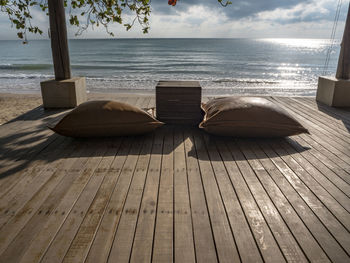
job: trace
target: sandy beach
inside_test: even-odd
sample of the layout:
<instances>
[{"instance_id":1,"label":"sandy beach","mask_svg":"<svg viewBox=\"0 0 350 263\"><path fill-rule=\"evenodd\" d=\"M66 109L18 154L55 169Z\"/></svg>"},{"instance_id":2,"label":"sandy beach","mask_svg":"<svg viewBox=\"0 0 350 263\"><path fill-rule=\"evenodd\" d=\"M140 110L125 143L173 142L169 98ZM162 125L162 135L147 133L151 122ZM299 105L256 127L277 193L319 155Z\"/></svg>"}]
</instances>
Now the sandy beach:
<instances>
[{"instance_id":1,"label":"sandy beach","mask_svg":"<svg viewBox=\"0 0 350 263\"><path fill-rule=\"evenodd\" d=\"M29 111L41 105L42 105L42 101L41 94L37 93L38 94L4 93L0 93L0 125L1 125ZM127 95L122 93L112 93L114 94L106 93L88 93L88 100L97 99L116 99L120 96ZM139 97L144 95L142 94L127 94L128 97L135 96Z\"/></svg>"},{"instance_id":2,"label":"sandy beach","mask_svg":"<svg viewBox=\"0 0 350 263\"><path fill-rule=\"evenodd\" d=\"M42 103L41 94L20 94L4 93L0 93L0 125L5 123L41 105Z\"/></svg>"}]
</instances>

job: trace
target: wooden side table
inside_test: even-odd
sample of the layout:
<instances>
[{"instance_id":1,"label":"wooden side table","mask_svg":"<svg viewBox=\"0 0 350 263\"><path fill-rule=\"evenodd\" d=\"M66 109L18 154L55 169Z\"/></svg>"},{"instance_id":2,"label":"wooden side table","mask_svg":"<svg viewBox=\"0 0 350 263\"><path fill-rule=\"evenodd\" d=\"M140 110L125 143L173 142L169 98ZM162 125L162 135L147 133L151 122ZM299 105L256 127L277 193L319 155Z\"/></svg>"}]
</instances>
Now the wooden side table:
<instances>
[{"instance_id":1,"label":"wooden side table","mask_svg":"<svg viewBox=\"0 0 350 263\"><path fill-rule=\"evenodd\" d=\"M199 123L202 119L201 110L201 87L198 81L159 81L156 87L156 111L157 119L166 123L173 124L190 124L195 125Z\"/></svg>"}]
</instances>

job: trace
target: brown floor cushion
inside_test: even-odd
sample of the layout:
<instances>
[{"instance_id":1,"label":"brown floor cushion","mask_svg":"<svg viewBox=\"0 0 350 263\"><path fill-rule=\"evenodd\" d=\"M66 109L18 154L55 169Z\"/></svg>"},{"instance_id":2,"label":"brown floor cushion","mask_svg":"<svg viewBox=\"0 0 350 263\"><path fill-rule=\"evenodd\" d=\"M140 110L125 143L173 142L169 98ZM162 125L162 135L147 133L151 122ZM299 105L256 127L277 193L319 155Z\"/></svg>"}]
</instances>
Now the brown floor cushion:
<instances>
[{"instance_id":1,"label":"brown floor cushion","mask_svg":"<svg viewBox=\"0 0 350 263\"><path fill-rule=\"evenodd\" d=\"M128 104L120 102L108 100L104 100L102 101L92 101L86 102L80 105L65 116L53 127L51 129L60 134L65 136L76 137L94 137L117 136L123 136L143 134L152 131L163 124L148 113L138 108Z\"/></svg>"},{"instance_id":2,"label":"brown floor cushion","mask_svg":"<svg viewBox=\"0 0 350 263\"><path fill-rule=\"evenodd\" d=\"M216 98L201 106L205 112L204 120L201 122L199 127L202 128L209 133L226 136L247 137L282 137L294 135L302 133L308 133L308 130L305 128L285 110L275 104L264 98L256 97L226 97L222 98Z\"/></svg>"}]
</instances>

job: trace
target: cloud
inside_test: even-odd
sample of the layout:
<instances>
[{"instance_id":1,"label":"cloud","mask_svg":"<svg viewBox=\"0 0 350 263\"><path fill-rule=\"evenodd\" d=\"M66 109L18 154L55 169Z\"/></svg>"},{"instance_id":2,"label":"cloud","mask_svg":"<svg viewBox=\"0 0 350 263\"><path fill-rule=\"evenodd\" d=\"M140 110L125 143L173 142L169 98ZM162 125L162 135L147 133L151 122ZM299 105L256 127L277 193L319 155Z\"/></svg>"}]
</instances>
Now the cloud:
<instances>
[{"instance_id":1,"label":"cloud","mask_svg":"<svg viewBox=\"0 0 350 263\"><path fill-rule=\"evenodd\" d=\"M151 25L151 31L159 32L159 18L162 17L160 25L167 28L167 35L183 37L191 36L208 37L303 37L329 38L331 32L337 3L333 0L264 0L266 1L258 0L232 1L233 4L225 8L221 7L216 0L179 0L178 4L175 8L171 7L165 8L165 1L161 0L152 1L153 9L153 17ZM337 37L341 36L343 31L345 18L347 10L347 6L343 5L342 12L338 26L338 32ZM196 31L192 30L195 25ZM172 11L176 8L176 12ZM166 10L170 10L167 14Z\"/></svg>"},{"instance_id":2,"label":"cloud","mask_svg":"<svg viewBox=\"0 0 350 263\"><path fill-rule=\"evenodd\" d=\"M175 7L169 6L166 0L152 0L151 4L152 10L150 21L151 30L149 34L142 34L140 26L137 25L127 33L124 27L118 24L111 25L111 30L116 33L116 37L128 37L132 38L139 37L229 37L287 37L326 38L330 36L337 4L335 0L230 0L234 3L224 8L215 0L179 0ZM16 39L16 31L11 29L7 18L0 12L0 39ZM48 18L42 11L35 11L33 22L41 27L47 38ZM104 38L108 37L103 27L90 29L78 38ZM347 10L347 6L343 4L338 31L338 38L342 35ZM77 29L68 25L69 38L76 38L75 34ZM125 19L130 21L133 17L126 13ZM30 38L41 38L37 35Z\"/></svg>"},{"instance_id":3,"label":"cloud","mask_svg":"<svg viewBox=\"0 0 350 263\"><path fill-rule=\"evenodd\" d=\"M309 21L326 20L333 21L337 4L335 0L254 0L232 0L232 4L226 7L222 7L216 0L179 0L177 6L173 7L168 6L166 0L152 0L152 9L154 14L169 15L184 13L186 13L194 6L198 6L207 7L214 11L223 13L228 19L233 20L247 19L256 20L272 20L283 23L290 21ZM346 8L343 8L343 19L346 13Z\"/></svg>"},{"instance_id":4,"label":"cloud","mask_svg":"<svg viewBox=\"0 0 350 263\"><path fill-rule=\"evenodd\" d=\"M152 0L152 8L155 13L170 14L175 11L172 10L175 9L179 12L187 12L191 7L196 6L203 6L208 7L212 10L221 10L225 13L228 18L234 19L247 18L245 17L253 16L259 12L275 10L277 8L289 8L294 6L300 3L309 2L309 0L244 0L231 0L232 4L226 7L222 7L217 0L179 0L177 5L173 8L166 7L168 2L164 0Z\"/></svg>"},{"instance_id":5,"label":"cloud","mask_svg":"<svg viewBox=\"0 0 350 263\"><path fill-rule=\"evenodd\" d=\"M283 8L279 7L273 10L267 11L263 11L256 14L256 18L260 20L277 22L278 23L283 23L306 22L313 21L328 20L333 21L336 7L333 0L316 0L312 1L309 1L305 3L300 3L290 8ZM332 3L332 5L329 4Z\"/></svg>"}]
</instances>

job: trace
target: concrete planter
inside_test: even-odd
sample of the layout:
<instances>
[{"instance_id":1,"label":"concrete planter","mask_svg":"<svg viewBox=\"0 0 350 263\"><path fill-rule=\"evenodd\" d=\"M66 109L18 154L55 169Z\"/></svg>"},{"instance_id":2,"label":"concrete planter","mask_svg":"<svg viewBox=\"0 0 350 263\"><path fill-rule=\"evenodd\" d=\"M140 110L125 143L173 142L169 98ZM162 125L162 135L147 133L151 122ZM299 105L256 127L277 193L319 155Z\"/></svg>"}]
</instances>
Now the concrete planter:
<instances>
[{"instance_id":1,"label":"concrete planter","mask_svg":"<svg viewBox=\"0 0 350 263\"><path fill-rule=\"evenodd\" d=\"M324 103L330 106L339 107L350 107L350 80L341 79L337 79L333 77L327 77L321 76L323 77L319 77L317 93L316 97L316 101Z\"/></svg>"},{"instance_id":2,"label":"concrete planter","mask_svg":"<svg viewBox=\"0 0 350 263\"><path fill-rule=\"evenodd\" d=\"M86 101L87 99L86 88L86 84L85 77L75 77L70 79L58 81L54 80L50 80L39 83L41 84L41 90L44 108L73 108Z\"/></svg>"}]
</instances>

